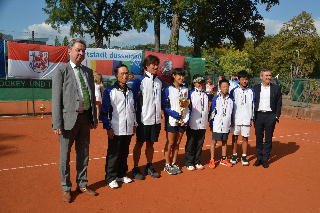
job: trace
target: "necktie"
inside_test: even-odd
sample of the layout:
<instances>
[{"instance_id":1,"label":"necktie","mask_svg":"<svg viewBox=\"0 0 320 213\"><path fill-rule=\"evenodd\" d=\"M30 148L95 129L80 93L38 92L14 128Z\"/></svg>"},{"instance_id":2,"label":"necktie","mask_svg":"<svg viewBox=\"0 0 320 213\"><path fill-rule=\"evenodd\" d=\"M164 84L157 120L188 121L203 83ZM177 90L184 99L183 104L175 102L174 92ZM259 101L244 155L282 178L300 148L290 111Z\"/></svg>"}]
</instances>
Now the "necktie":
<instances>
[{"instance_id":1,"label":"necktie","mask_svg":"<svg viewBox=\"0 0 320 213\"><path fill-rule=\"evenodd\" d=\"M76 67L77 71L78 69L78 74L77 72L80 82L80 86L82 91L83 97L83 106L84 110L88 110L90 107L89 93L84 80L82 75L80 71L80 67Z\"/></svg>"}]
</instances>

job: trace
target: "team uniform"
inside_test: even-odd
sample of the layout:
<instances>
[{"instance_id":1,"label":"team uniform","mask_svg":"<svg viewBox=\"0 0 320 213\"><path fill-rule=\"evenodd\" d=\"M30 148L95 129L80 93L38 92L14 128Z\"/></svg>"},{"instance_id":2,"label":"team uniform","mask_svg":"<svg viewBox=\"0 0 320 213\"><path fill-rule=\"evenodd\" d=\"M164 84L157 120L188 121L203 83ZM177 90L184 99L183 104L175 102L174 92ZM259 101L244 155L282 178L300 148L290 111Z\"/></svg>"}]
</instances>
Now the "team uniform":
<instances>
[{"instance_id":1,"label":"team uniform","mask_svg":"<svg viewBox=\"0 0 320 213\"><path fill-rule=\"evenodd\" d=\"M145 74L138 78L134 80L132 87L133 93L134 91L135 100L137 100L137 121L138 125L136 135L137 133L137 141L142 142L146 141L157 142L160 133L161 125L161 96L162 82L159 77L148 72L145 72Z\"/></svg>"},{"instance_id":2,"label":"team uniform","mask_svg":"<svg viewBox=\"0 0 320 213\"><path fill-rule=\"evenodd\" d=\"M181 86L177 89L174 85L170 85L164 90L162 98L162 107L164 111L165 115L165 131L170 132L182 132L186 131L186 129L187 125L181 126L180 127L179 120L183 120L184 123L187 124L189 119L189 108L187 107L184 111L182 115L180 115L180 110L179 99L186 98L188 98L188 90L185 86Z\"/></svg>"},{"instance_id":3,"label":"team uniform","mask_svg":"<svg viewBox=\"0 0 320 213\"><path fill-rule=\"evenodd\" d=\"M212 139L214 140L223 141L227 141L229 132L230 130L232 115L233 107L233 102L231 98L227 94L225 98L220 94L219 94L213 98L210 110L210 127L212 128L213 134Z\"/></svg>"},{"instance_id":4,"label":"team uniform","mask_svg":"<svg viewBox=\"0 0 320 213\"><path fill-rule=\"evenodd\" d=\"M108 148L106 160L106 166L105 168L106 174L105 181L110 184L113 181L121 178L126 177L126 173L128 169L127 160L131 138L134 133L134 126L136 126L136 118L134 96L132 90L126 86L124 88L120 88L117 81L113 86L109 87L104 91L103 98L102 106L101 119L103 123L103 128L109 130L114 130L114 135L113 139L108 138Z\"/></svg>"},{"instance_id":5,"label":"team uniform","mask_svg":"<svg viewBox=\"0 0 320 213\"><path fill-rule=\"evenodd\" d=\"M190 111L190 115L189 124L187 130L187 140L185 148L185 163L186 167L197 165L201 165L200 158L205 137L206 125L208 118L208 95L204 91L197 89L199 88L195 88L189 92L189 97L190 103L189 107Z\"/></svg>"},{"instance_id":6,"label":"team uniform","mask_svg":"<svg viewBox=\"0 0 320 213\"><path fill-rule=\"evenodd\" d=\"M250 128L251 120L253 120L254 114L254 107L255 95L254 91L250 88L246 88L242 89L242 88L238 86L233 89L232 89L230 93L230 97L233 101L234 102L233 113L233 119L234 125L231 129L231 133L234 135L240 135L240 134L244 137L249 137L250 135Z\"/></svg>"}]
</instances>

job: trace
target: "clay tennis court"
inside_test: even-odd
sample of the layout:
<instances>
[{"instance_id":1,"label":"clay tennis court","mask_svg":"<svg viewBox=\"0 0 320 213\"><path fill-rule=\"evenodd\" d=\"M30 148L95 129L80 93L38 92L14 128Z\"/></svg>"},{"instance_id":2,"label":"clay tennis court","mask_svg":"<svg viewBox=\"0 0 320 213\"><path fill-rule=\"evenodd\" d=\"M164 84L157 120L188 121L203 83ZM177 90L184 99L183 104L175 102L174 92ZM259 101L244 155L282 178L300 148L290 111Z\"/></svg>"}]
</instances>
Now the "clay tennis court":
<instances>
[{"instance_id":1,"label":"clay tennis court","mask_svg":"<svg viewBox=\"0 0 320 213\"><path fill-rule=\"evenodd\" d=\"M138 181L128 184L122 184L119 189L111 189L104 183L104 171L106 148L106 134L100 122L98 129L91 132L90 159L88 175L89 181L89 186L98 192L100 196L92 197L82 194L76 196L72 203L68 204L62 201L58 170L59 166L59 147L56 137L51 130L51 117L47 116L43 120L38 117L0 117L0 181L1 185L0 202L0 212L173 212L320 212L320 136L320 123L289 118L281 118L280 124L276 127L269 169L253 167L254 157L255 139L251 135L249 153L250 167L243 167L240 163L232 168L218 166L215 170L207 167L210 155L208 145L211 140L211 133L207 132L202 159L207 168L202 171L187 171L184 167L182 175L170 176L162 171L164 163L162 150L165 142L165 135L163 130L159 142L155 145L154 166L161 171L161 179L154 179L149 176L143 181ZM73 149L71 159L71 179L75 191L75 157ZM184 158L184 150L180 149L179 164L182 165ZM132 154L128 160L130 170L132 167ZM131 154L135 138L133 138L129 149ZM143 157L140 164L145 165L145 158ZM183 148L186 140L184 137L181 148ZM220 157L221 148L217 152ZM230 155L231 149L229 145L228 150Z\"/></svg>"}]
</instances>

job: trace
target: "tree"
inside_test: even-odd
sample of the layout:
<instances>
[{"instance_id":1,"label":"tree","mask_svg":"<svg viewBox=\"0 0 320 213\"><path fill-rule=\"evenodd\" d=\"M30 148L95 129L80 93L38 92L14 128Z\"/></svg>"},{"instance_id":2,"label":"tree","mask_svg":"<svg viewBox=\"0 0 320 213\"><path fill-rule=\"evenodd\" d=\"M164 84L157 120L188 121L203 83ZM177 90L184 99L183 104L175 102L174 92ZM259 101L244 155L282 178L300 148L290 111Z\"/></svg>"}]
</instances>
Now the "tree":
<instances>
[{"instance_id":1,"label":"tree","mask_svg":"<svg viewBox=\"0 0 320 213\"><path fill-rule=\"evenodd\" d=\"M68 46L69 45L69 41L67 36L65 36L63 40L63 44L62 42L63 46Z\"/></svg>"},{"instance_id":2,"label":"tree","mask_svg":"<svg viewBox=\"0 0 320 213\"><path fill-rule=\"evenodd\" d=\"M275 70L284 76L294 78L303 78L307 76L314 71L315 66L317 61L317 43L318 35L315 28L314 21L309 13L304 11L284 24L279 33L275 38L274 51L272 52L271 59Z\"/></svg>"},{"instance_id":3,"label":"tree","mask_svg":"<svg viewBox=\"0 0 320 213\"><path fill-rule=\"evenodd\" d=\"M238 50L239 49L235 49L235 47L231 46L224 55L222 55L219 59L219 65L222 69L223 73L224 71L225 76L229 77L231 76L233 72L238 72L242 70L246 70L248 73L252 73L252 71L250 68L250 64L249 55L247 52Z\"/></svg>"},{"instance_id":4,"label":"tree","mask_svg":"<svg viewBox=\"0 0 320 213\"><path fill-rule=\"evenodd\" d=\"M53 45L57 46L61 46L61 44L57 36L55 38L55 42L54 40L55 44Z\"/></svg>"},{"instance_id":5,"label":"tree","mask_svg":"<svg viewBox=\"0 0 320 213\"><path fill-rule=\"evenodd\" d=\"M247 39L243 49L245 51L249 54L249 58L251 66L252 71L255 76L259 76L262 69L273 69L274 66L271 59L271 55L274 50L274 44L275 36L267 36L262 39L256 42L252 39Z\"/></svg>"},{"instance_id":6,"label":"tree","mask_svg":"<svg viewBox=\"0 0 320 213\"><path fill-rule=\"evenodd\" d=\"M147 1L141 0L127 0L126 8L127 8L131 15L132 23L133 26L139 33L140 31L145 32L148 27L148 22L149 22L153 21L154 29L154 38L155 52L159 52L160 50L160 30L161 18L161 14L163 11L163 5L161 1L159 0L151 0Z\"/></svg>"},{"instance_id":7,"label":"tree","mask_svg":"<svg viewBox=\"0 0 320 213\"><path fill-rule=\"evenodd\" d=\"M92 37L94 37L97 47L103 47L103 39L107 40L112 36L118 36L122 33L119 31L126 31L131 29L129 13L125 9L124 4L125 0L116 0L112 1L100 0L45 0L47 6L42 10L50 16L45 22L49 24L54 28L57 29L64 24L71 24L70 33L71 36L78 35L82 37L86 34L88 34Z\"/></svg>"},{"instance_id":8,"label":"tree","mask_svg":"<svg viewBox=\"0 0 320 213\"><path fill-rule=\"evenodd\" d=\"M236 47L241 49L246 41L245 34L247 32L251 33L251 34L255 40L262 38L264 35L264 26L260 21L264 18L258 13L257 4L266 4L266 10L270 9L273 5L280 3L278 0L252 0L230 1L219 0L215 1L207 0L193 0L191 4L187 7L183 23L183 27L189 34L189 38L193 44L194 48L194 56L201 56L201 48L205 46L214 47L221 45L224 39L229 39Z\"/></svg>"},{"instance_id":9,"label":"tree","mask_svg":"<svg viewBox=\"0 0 320 213\"><path fill-rule=\"evenodd\" d=\"M181 27L183 22L183 18L185 14L186 9L191 2L191 0L164 0L164 4L168 6L165 9L164 18L167 25L171 30L168 46L169 46L169 52L173 54L177 54L179 49L179 31Z\"/></svg>"}]
</instances>

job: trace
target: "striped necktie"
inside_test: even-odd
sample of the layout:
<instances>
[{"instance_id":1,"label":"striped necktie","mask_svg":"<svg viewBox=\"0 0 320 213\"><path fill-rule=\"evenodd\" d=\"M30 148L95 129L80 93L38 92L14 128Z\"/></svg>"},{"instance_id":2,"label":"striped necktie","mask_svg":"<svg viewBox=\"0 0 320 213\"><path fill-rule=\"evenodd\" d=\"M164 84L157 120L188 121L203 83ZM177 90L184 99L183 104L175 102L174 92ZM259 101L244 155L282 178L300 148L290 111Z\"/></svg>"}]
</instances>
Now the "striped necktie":
<instances>
[{"instance_id":1,"label":"striped necktie","mask_svg":"<svg viewBox=\"0 0 320 213\"><path fill-rule=\"evenodd\" d=\"M78 72L78 77L80 81L80 86L82 91L83 97L83 106L84 110L88 110L90 108L90 104L89 93L84 80L82 75L80 71L80 67L79 66L77 67L76 68Z\"/></svg>"}]
</instances>

